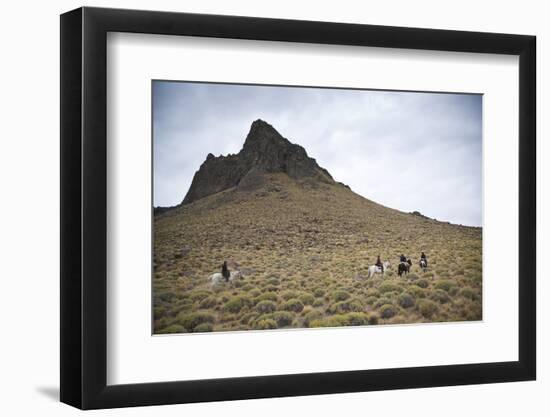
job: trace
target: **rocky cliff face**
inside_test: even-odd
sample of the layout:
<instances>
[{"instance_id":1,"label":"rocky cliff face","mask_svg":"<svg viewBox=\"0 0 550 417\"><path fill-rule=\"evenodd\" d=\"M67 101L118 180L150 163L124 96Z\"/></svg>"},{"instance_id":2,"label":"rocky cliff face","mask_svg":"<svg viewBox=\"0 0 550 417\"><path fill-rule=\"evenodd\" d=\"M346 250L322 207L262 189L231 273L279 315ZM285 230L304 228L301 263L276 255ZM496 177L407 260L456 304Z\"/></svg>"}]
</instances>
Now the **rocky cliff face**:
<instances>
[{"instance_id":1,"label":"rocky cliff face","mask_svg":"<svg viewBox=\"0 0 550 417\"><path fill-rule=\"evenodd\" d=\"M255 182L256 178L266 173L285 173L293 179L312 178L325 183L334 183L333 179L326 169L320 167L314 159L309 157L303 147L292 143L282 136L269 124L262 120L256 120L252 124L242 149L238 154L216 157L210 153L195 174L190 188L182 203L187 204L212 194L234 187L244 186Z\"/></svg>"}]
</instances>

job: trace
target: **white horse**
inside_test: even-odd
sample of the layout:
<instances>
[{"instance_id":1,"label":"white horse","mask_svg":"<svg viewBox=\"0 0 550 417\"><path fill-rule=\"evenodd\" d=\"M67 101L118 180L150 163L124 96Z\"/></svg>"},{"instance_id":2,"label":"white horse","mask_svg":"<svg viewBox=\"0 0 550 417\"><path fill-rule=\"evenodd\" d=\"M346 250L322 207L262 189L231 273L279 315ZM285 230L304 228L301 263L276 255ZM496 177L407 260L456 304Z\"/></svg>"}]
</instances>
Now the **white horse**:
<instances>
[{"instance_id":1,"label":"white horse","mask_svg":"<svg viewBox=\"0 0 550 417\"><path fill-rule=\"evenodd\" d=\"M421 259L419 263L419 265L423 272L425 272L427 269L427 261L425 259Z\"/></svg>"},{"instance_id":2,"label":"white horse","mask_svg":"<svg viewBox=\"0 0 550 417\"><path fill-rule=\"evenodd\" d=\"M391 265L389 261L385 261L384 263L383 261L383 268L377 267L379 266L373 265L369 266L367 278L371 278L374 274L379 273L383 275L385 274L383 273L389 269Z\"/></svg>"},{"instance_id":3,"label":"white horse","mask_svg":"<svg viewBox=\"0 0 550 417\"><path fill-rule=\"evenodd\" d=\"M208 279L212 286L213 286L224 283L225 282L227 282L221 273L213 273ZM242 279L242 275L240 271L231 271L228 280L229 283L232 283L237 280Z\"/></svg>"}]
</instances>

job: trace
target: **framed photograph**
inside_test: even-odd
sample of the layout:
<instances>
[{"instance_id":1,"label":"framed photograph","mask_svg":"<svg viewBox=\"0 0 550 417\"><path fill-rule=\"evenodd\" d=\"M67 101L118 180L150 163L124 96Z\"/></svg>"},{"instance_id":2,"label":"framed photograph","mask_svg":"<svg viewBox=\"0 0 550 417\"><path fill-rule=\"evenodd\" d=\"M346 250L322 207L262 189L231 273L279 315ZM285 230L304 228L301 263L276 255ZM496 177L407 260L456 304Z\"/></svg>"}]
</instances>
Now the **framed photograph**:
<instances>
[{"instance_id":1,"label":"framed photograph","mask_svg":"<svg viewBox=\"0 0 550 417\"><path fill-rule=\"evenodd\" d=\"M536 376L536 239L535 36L224 16L93 8L81 8L61 15L61 402L87 409L533 380Z\"/></svg>"}]
</instances>

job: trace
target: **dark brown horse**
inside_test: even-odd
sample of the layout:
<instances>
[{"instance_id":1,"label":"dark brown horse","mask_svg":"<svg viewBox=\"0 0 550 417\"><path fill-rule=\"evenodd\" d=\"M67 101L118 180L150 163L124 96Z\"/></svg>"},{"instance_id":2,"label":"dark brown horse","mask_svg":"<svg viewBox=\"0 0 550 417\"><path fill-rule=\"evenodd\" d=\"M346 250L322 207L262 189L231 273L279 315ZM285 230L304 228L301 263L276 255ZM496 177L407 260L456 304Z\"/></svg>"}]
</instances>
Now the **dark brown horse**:
<instances>
[{"instance_id":1,"label":"dark brown horse","mask_svg":"<svg viewBox=\"0 0 550 417\"><path fill-rule=\"evenodd\" d=\"M400 262L398 266L398 276L401 276L410 272L410 269L412 265L412 263L410 259L406 259L408 260L405 262Z\"/></svg>"}]
</instances>

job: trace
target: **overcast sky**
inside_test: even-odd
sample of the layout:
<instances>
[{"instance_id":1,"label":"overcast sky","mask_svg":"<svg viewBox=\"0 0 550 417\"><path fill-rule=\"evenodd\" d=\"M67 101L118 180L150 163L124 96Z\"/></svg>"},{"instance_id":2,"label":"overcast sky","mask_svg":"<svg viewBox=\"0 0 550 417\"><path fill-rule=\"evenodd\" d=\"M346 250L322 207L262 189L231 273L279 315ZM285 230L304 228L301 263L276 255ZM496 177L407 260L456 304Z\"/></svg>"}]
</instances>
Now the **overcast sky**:
<instances>
[{"instance_id":1,"label":"overcast sky","mask_svg":"<svg viewBox=\"0 0 550 417\"><path fill-rule=\"evenodd\" d=\"M189 188L194 174L209 153L216 155L240 152L252 121L261 118L272 125L287 139L304 147L308 153L338 181L348 184L356 193L382 204L406 212L417 210L430 217L454 223L478 226L482 224L482 95L424 93L259 86L155 81L153 85L154 197L154 206L171 206L181 202Z\"/></svg>"}]
</instances>

